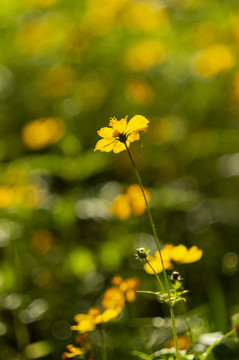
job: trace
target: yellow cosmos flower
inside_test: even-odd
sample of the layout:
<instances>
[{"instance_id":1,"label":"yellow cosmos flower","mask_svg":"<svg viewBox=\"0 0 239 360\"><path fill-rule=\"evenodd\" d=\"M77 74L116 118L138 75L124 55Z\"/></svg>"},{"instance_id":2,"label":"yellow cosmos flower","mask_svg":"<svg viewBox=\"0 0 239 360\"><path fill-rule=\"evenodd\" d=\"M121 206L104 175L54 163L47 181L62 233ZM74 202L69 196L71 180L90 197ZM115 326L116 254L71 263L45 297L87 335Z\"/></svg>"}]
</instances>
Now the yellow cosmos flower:
<instances>
[{"instance_id":1,"label":"yellow cosmos flower","mask_svg":"<svg viewBox=\"0 0 239 360\"><path fill-rule=\"evenodd\" d=\"M63 360L67 358L72 358L79 355L83 355L84 353L83 349L82 349L71 344L67 345L66 347L69 352L64 352L62 356L62 358Z\"/></svg>"},{"instance_id":2,"label":"yellow cosmos flower","mask_svg":"<svg viewBox=\"0 0 239 360\"><path fill-rule=\"evenodd\" d=\"M119 306L113 309L107 309L102 313L99 312L101 311L97 308L93 308L89 309L88 314L79 314L75 316L75 319L78 324L70 327L72 330L76 330L80 333L84 333L95 330L97 324L98 325L99 324L108 322L117 318L119 314L122 309Z\"/></svg>"},{"instance_id":3,"label":"yellow cosmos flower","mask_svg":"<svg viewBox=\"0 0 239 360\"><path fill-rule=\"evenodd\" d=\"M197 248L197 246L193 246L188 249L182 244L177 246L170 244L166 244L161 251L165 269L173 269L173 263L190 263L198 261L203 255L203 251ZM150 274L154 274L153 268L157 274L163 271L161 260L160 256L158 251L156 251L154 256L148 256L147 258L150 264L146 264L144 266L145 271ZM151 269L150 265L153 267Z\"/></svg>"},{"instance_id":4,"label":"yellow cosmos flower","mask_svg":"<svg viewBox=\"0 0 239 360\"><path fill-rule=\"evenodd\" d=\"M127 116L119 121L114 117L110 119L109 127L104 127L100 129L97 133L102 139L98 141L95 147L94 151L99 150L103 152L109 152L113 150L114 153L118 153L126 149L125 143L129 147L131 142L139 140L139 131L147 131L149 121L145 117L140 115L136 115L127 123Z\"/></svg>"}]
</instances>

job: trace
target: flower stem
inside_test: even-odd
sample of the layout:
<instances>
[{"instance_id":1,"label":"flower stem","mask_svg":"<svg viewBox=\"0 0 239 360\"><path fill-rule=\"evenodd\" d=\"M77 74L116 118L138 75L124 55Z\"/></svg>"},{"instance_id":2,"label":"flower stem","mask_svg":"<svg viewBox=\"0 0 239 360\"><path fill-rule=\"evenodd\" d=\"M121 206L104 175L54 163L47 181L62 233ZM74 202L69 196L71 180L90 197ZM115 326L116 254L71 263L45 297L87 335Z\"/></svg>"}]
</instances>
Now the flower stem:
<instances>
[{"instance_id":1,"label":"flower stem","mask_svg":"<svg viewBox=\"0 0 239 360\"><path fill-rule=\"evenodd\" d=\"M163 293L164 291L164 289L161 281L159 277L150 263L147 259L147 257L145 260L146 262L150 267L153 271L155 276L156 276L159 286L160 289Z\"/></svg>"},{"instance_id":2,"label":"flower stem","mask_svg":"<svg viewBox=\"0 0 239 360\"><path fill-rule=\"evenodd\" d=\"M130 152L126 142L124 142L126 149L134 169L136 176L144 198L149 219L153 233L159 253L162 266L163 270L164 277L166 289L168 293L169 304L170 310L170 314L172 322L173 333L175 345L176 355L176 360L180 360L180 356L178 346L177 331L176 333L175 319L174 310L173 306L171 302L170 289L168 280L167 275L165 269L158 237L153 219L144 190L141 178L138 171ZM160 286L162 286L161 281L160 282L158 275L157 278L159 281Z\"/></svg>"},{"instance_id":3,"label":"flower stem","mask_svg":"<svg viewBox=\"0 0 239 360\"><path fill-rule=\"evenodd\" d=\"M101 356L102 360L107 360L107 358L105 344L104 334L102 329L100 329L101 339Z\"/></svg>"}]
</instances>

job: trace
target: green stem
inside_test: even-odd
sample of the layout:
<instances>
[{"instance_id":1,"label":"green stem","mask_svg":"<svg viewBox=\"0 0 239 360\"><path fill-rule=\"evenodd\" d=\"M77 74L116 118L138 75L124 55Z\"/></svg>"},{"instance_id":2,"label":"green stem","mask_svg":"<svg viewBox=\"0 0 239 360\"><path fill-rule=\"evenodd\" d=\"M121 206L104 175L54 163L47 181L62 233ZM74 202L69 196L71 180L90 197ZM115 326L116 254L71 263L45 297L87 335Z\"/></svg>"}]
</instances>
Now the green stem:
<instances>
[{"instance_id":1,"label":"green stem","mask_svg":"<svg viewBox=\"0 0 239 360\"><path fill-rule=\"evenodd\" d=\"M170 305L170 313L172 324L173 334L175 343L176 357L177 360L180 360L180 357L178 345L178 341L176 327L175 322L175 318L174 309L172 305Z\"/></svg>"},{"instance_id":2,"label":"green stem","mask_svg":"<svg viewBox=\"0 0 239 360\"><path fill-rule=\"evenodd\" d=\"M235 333L235 329L233 329L227 333L223 336L222 337L221 339L215 342L210 346L208 348L206 351L206 352L201 358L201 360L203 360L207 359L210 354L214 348L218 345L225 339L230 336L234 335Z\"/></svg>"},{"instance_id":3,"label":"green stem","mask_svg":"<svg viewBox=\"0 0 239 360\"><path fill-rule=\"evenodd\" d=\"M130 152L126 142L124 142L126 149L134 169L137 179L143 195L149 219L153 233L159 253L162 266L166 288L166 289L168 293L170 312L172 323L174 339L175 343L176 357L177 360L180 360L180 356L178 347L177 332L176 333L175 318L174 311L173 307L171 303L170 289L168 280L167 275L165 269L158 237L155 226L152 216L151 211L148 204L141 179L141 178L138 171Z\"/></svg>"},{"instance_id":4,"label":"green stem","mask_svg":"<svg viewBox=\"0 0 239 360\"><path fill-rule=\"evenodd\" d=\"M101 339L101 354L102 360L107 360L106 350L105 343L104 334L102 329L100 329Z\"/></svg>"},{"instance_id":5,"label":"green stem","mask_svg":"<svg viewBox=\"0 0 239 360\"><path fill-rule=\"evenodd\" d=\"M154 269L150 263L147 259L147 257L145 260L146 262L150 267L154 273L155 277L156 276L159 286L160 289L163 293L164 291L164 289L161 281L159 277Z\"/></svg>"}]
</instances>

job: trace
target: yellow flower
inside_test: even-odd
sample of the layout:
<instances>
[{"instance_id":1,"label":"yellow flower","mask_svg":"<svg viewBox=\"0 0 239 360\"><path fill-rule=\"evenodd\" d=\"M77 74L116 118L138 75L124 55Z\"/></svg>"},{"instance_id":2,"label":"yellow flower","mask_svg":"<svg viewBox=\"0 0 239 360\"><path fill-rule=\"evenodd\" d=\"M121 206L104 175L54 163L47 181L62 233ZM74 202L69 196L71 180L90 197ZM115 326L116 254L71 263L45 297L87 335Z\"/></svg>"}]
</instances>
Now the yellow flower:
<instances>
[{"instance_id":1,"label":"yellow flower","mask_svg":"<svg viewBox=\"0 0 239 360\"><path fill-rule=\"evenodd\" d=\"M175 247L174 246L171 252L171 260L178 263L190 263L198 261L202 256L203 252L202 250L197 248L197 246L192 246L192 247L188 249L183 245L179 245Z\"/></svg>"},{"instance_id":2,"label":"yellow flower","mask_svg":"<svg viewBox=\"0 0 239 360\"><path fill-rule=\"evenodd\" d=\"M125 301L132 302L135 300L136 294L136 290L138 290L140 285L139 279L137 278L132 278L124 280L119 276L115 276L112 281L113 287L108 289L104 294L103 297L102 303L105 308L110 309L119 308L117 307L124 308L125 306Z\"/></svg>"},{"instance_id":3,"label":"yellow flower","mask_svg":"<svg viewBox=\"0 0 239 360\"><path fill-rule=\"evenodd\" d=\"M149 274L154 274L154 271L157 273L159 273L163 271L163 269L161 259L159 252L160 251L156 251L154 256L150 256L150 254L147 258L150 264L150 265L146 263L144 266L145 271ZM166 247L161 250L161 253L164 264L164 268L167 269L171 269L173 268L173 264L171 263L170 254L167 247ZM154 270L153 272L152 267ZM150 266L151 264L152 268Z\"/></svg>"},{"instance_id":4,"label":"yellow flower","mask_svg":"<svg viewBox=\"0 0 239 360\"><path fill-rule=\"evenodd\" d=\"M99 312L101 311L97 308L93 308L89 309L88 314L79 314L75 316L75 319L78 324L70 327L72 330L76 330L80 333L86 333L86 332L95 330L96 326L97 325L103 323L108 322L117 318L119 314L122 309L118 306L113 309L107 309L102 313Z\"/></svg>"},{"instance_id":5,"label":"yellow flower","mask_svg":"<svg viewBox=\"0 0 239 360\"><path fill-rule=\"evenodd\" d=\"M127 188L126 193L129 197L132 208L132 211L134 215L139 216L143 214L146 208L145 200L144 199L140 186L137 184L133 184ZM148 204L151 198L151 193L146 189L144 189L144 191Z\"/></svg>"},{"instance_id":6,"label":"yellow flower","mask_svg":"<svg viewBox=\"0 0 239 360\"><path fill-rule=\"evenodd\" d=\"M161 249L161 253L163 260L165 269L169 269L173 268L173 262L178 263L190 263L198 261L202 257L203 251L197 248L197 246L193 246L188 249L182 244L177 246L170 244L166 244L162 250ZM145 271L150 274L154 274L154 272L150 266L151 265L157 274L163 271L161 260L159 253L157 250L154 257L149 255L147 258L150 264L145 264L144 267Z\"/></svg>"},{"instance_id":7,"label":"yellow flower","mask_svg":"<svg viewBox=\"0 0 239 360\"><path fill-rule=\"evenodd\" d=\"M67 358L72 358L79 355L83 355L84 353L83 349L82 349L78 347L73 346L75 345L69 344L71 345L67 345L66 347L69 352L64 352L62 356L62 358L63 360Z\"/></svg>"},{"instance_id":8,"label":"yellow flower","mask_svg":"<svg viewBox=\"0 0 239 360\"><path fill-rule=\"evenodd\" d=\"M139 216L143 214L146 208L145 200L144 199L140 186L137 184L133 184L126 189L125 194L121 194L117 196L113 202L110 207L111 212L115 215L122 220L128 219L132 212L135 216ZM144 189L145 195L148 203L150 202L151 194L148 190Z\"/></svg>"},{"instance_id":9,"label":"yellow flower","mask_svg":"<svg viewBox=\"0 0 239 360\"><path fill-rule=\"evenodd\" d=\"M56 142L63 136L65 129L64 124L61 119L55 118L39 118L39 119L32 121L28 123L23 127L22 134L22 139L25 145L31 149L36 150L43 148L52 144Z\"/></svg>"},{"instance_id":10,"label":"yellow flower","mask_svg":"<svg viewBox=\"0 0 239 360\"><path fill-rule=\"evenodd\" d=\"M148 125L147 125L149 121L143 116L139 115L135 115L127 124L127 116L119 121L114 117L110 119L109 127L104 127L100 129L97 133L102 139L98 141L96 145L94 151L99 150L105 152L109 152L113 150L114 153L118 153L126 149L125 143L129 147L131 142L139 140L139 131L147 131Z\"/></svg>"},{"instance_id":11,"label":"yellow flower","mask_svg":"<svg viewBox=\"0 0 239 360\"><path fill-rule=\"evenodd\" d=\"M224 44L214 44L210 46L203 51L197 54L193 59L192 67L196 75L202 78L209 78L214 76L219 73L228 71L235 65L236 61L235 57L230 47Z\"/></svg>"}]
</instances>

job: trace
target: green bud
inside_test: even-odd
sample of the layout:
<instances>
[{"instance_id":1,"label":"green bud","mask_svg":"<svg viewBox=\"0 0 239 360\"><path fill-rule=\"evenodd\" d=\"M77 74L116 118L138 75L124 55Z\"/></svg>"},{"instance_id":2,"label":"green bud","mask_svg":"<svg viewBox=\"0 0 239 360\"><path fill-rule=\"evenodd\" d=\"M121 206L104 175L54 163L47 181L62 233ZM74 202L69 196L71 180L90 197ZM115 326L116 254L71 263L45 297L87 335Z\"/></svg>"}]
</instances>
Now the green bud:
<instances>
[{"instance_id":1,"label":"green bud","mask_svg":"<svg viewBox=\"0 0 239 360\"><path fill-rule=\"evenodd\" d=\"M137 259L142 260L146 260L149 252L150 252L150 250L146 250L146 249L142 247L143 248L140 248L136 249L137 254L135 254L136 258Z\"/></svg>"}]
</instances>

